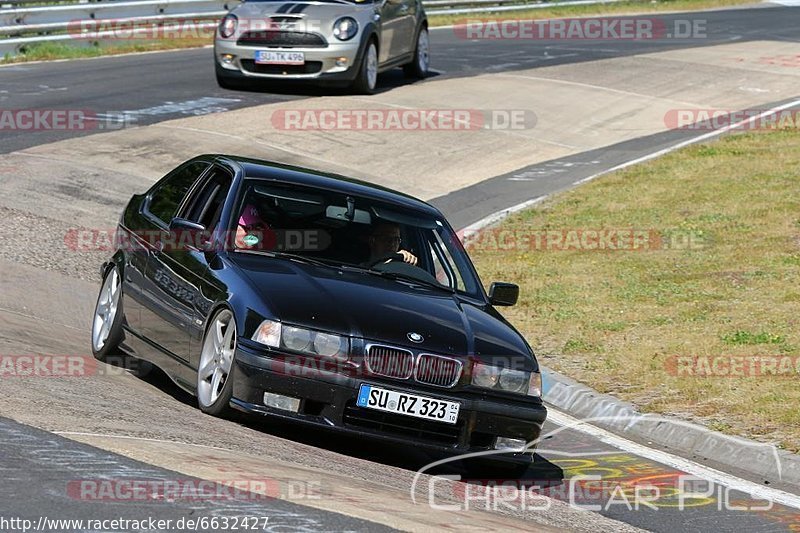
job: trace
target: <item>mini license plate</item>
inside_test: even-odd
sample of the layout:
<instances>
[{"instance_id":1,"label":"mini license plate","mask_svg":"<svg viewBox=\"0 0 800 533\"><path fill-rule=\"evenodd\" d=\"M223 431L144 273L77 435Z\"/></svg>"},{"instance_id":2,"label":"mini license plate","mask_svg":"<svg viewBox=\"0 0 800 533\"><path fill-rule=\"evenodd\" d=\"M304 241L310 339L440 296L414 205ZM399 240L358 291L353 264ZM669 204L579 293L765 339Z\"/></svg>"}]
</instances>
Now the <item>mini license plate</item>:
<instances>
[{"instance_id":1,"label":"mini license plate","mask_svg":"<svg viewBox=\"0 0 800 533\"><path fill-rule=\"evenodd\" d=\"M452 424L457 422L460 407L459 403L385 389L366 384L361 384L357 400L357 406L373 409Z\"/></svg>"},{"instance_id":2,"label":"mini license plate","mask_svg":"<svg viewBox=\"0 0 800 533\"><path fill-rule=\"evenodd\" d=\"M259 51L255 51L255 63L260 64L298 65L303 65L305 61L304 54L303 52L293 52Z\"/></svg>"}]
</instances>

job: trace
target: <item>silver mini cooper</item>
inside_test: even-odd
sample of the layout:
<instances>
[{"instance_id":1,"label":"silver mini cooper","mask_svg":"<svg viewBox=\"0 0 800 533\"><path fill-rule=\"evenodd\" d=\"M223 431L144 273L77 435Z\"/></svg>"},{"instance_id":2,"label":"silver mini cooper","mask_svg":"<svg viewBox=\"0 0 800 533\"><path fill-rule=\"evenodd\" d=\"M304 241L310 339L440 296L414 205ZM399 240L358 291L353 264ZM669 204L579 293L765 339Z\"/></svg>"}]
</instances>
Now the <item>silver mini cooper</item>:
<instances>
[{"instance_id":1,"label":"silver mini cooper","mask_svg":"<svg viewBox=\"0 0 800 533\"><path fill-rule=\"evenodd\" d=\"M215 64L217 81L222 88L244 88L260 80L283 79L339 82L348 85L357 93L374 93L378 74L389 69L402 66L408 76L422 78L427 75L429 66L429 37L426 16L420 0L313 0L306 2L287 2L283 0L249 0L236 7L222 19L215 37Z\"/></svg>"}]
</instances>

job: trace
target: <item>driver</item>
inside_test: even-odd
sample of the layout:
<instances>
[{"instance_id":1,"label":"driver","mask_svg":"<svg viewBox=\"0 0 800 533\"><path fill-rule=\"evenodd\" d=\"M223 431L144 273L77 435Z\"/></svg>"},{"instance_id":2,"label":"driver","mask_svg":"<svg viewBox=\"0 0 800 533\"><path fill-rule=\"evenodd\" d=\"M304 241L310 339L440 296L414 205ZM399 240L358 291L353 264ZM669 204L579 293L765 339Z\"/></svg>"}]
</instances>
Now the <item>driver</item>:
<instances>
[{"instance_id":1,"label":"driver","mask_svg":"<svg viewBox=\"0 0 800 533\"><path fill-rule=\"evenodd\" d=\"M392 223L380 223L373 226L372 231L369 238L370 256L369 262L373 262L381 258L395 253L403 256L403 262L416 266L418 261L417 257L412 253L400 248L402 243L400 229L399 225Z\"/></svg>"}]
</instances>

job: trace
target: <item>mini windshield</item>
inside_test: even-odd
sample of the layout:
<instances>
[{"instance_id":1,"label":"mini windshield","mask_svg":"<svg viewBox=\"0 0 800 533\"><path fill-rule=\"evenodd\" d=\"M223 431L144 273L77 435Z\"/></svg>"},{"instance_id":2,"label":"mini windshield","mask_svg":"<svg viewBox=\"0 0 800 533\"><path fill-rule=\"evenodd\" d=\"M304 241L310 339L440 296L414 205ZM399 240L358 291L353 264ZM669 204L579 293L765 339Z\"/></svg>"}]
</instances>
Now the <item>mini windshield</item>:
<instances>
[{"instance_id":1,"label":"mini windshield","mask_svg":"<svg viewBox=\"0 0 800 533\"><path fill-rule=\"evenodd\" d=\"M251 251L326 264L334 267L347 266L383 275L402 282L414 282L476 297L480 296L479 282L472 266L457 237L445 222L423 213L410 212L389 204L371 199L332 192L320 189L283 184L265 180L247 179L244 185L244 195L237 207L235 248L240 251Z\"/></svg>"}]
</instances>

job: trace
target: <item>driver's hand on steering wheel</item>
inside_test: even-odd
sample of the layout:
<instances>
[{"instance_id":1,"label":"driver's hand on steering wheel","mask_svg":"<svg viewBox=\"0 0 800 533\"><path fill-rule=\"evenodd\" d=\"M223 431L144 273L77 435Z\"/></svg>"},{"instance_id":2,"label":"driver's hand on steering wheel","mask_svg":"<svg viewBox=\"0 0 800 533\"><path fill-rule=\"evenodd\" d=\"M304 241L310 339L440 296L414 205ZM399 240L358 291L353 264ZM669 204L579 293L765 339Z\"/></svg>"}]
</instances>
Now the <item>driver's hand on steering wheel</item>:
<instances>
[{"instance_id":1,"label":"driver's hand on steering wheel","mask_svg":"<svg viewBox=\"0 0 800 533\"><path fill-rule=\"evenodd\" d=\"M413 254L405 250L400 250L396 253L403 255L403 261L414 266L416 266L418 261L417 257Z\"/></svg>"}]
</instances>

